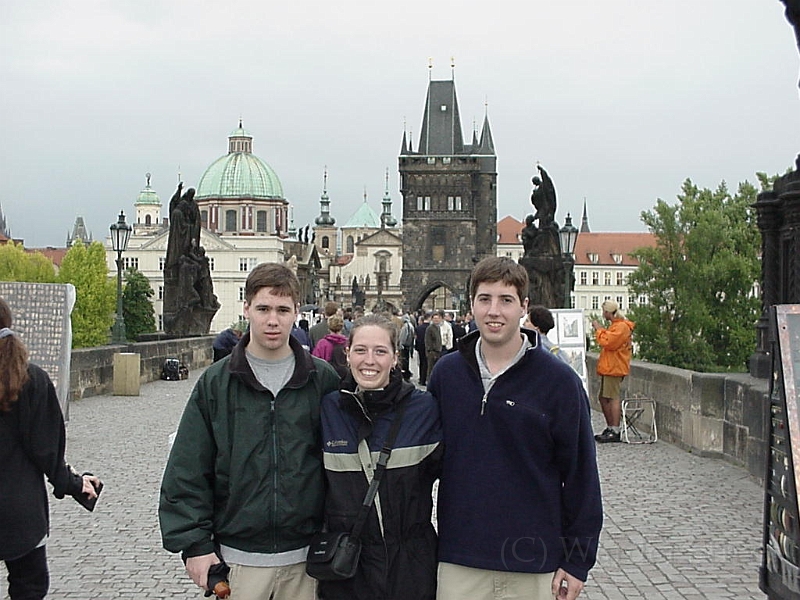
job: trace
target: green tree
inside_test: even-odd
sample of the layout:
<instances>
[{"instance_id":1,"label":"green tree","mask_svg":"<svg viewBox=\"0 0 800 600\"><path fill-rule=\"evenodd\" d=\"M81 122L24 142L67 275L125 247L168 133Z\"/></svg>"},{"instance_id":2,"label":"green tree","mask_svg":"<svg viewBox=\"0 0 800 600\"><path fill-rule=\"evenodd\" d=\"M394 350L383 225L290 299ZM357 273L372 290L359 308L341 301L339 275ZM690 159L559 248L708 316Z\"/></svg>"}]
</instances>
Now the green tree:
<instances>
[{"instance_id":1,"label":"green tree","mask_svg":"<svg viewBox=\"0 0 800 600\"><path fill-rule=\"evenodd\" d=\"M37 283L52 283L56 281L55 267L49 259L39 252L26 252L21 244L10 242L0 246L0 281L30 282Z\"/></svg>"},{"instance_id":2,"label":"green tree","mask_svg":"<svg viewBox=\"0 0 800 600\"><path fill-rule=\"evenodd\" d=\"M146 276L136 269L128 269L125 274L125 285L123 293L123 313L125 325L126 336L129 341L135 341L138 335L146 333L152 333L156 331L153 305L150 299L154 293Z\"/></svg>"},{"instance_id":3,"label":"green tree","mask_svg":"<svg viewBox=\"0 0 800 600\"><path fill-rule=\"evenodd\" d=\"M642 213L642 220L656 237L656 247L638 249L633 255L641 264L629 278L629 289L635 296L646 295L648 303L631 308L630 318L637 323L635 332L639 356L650 361L699 371L744 370L747 359L755 347L755 324L759 315L760 299L751 292L760 275L760 237L752 204L756 201L757 189L748 182L742 182L732 196L723 181L715 191L698 188L687 178L674 206L658 200L653 210ZM770 179L759 175L763 185Z\"/></svg>"},{"instance_id":4,"label":"green tree","mask_svg":"<svg viewBox=\"0 0 800 600\"><path fill-rule=\"evenodd\" d=\"M73 348L96 346L107 343L116 308L116 285L114 280L108 277L105 249L100 242L94 241L88 247L79 242L75 243L66 254L62 262L57 281L64 283L72 283L76 289L76 303L71 316L73 335Z\"/></svg>"}]
</instances>

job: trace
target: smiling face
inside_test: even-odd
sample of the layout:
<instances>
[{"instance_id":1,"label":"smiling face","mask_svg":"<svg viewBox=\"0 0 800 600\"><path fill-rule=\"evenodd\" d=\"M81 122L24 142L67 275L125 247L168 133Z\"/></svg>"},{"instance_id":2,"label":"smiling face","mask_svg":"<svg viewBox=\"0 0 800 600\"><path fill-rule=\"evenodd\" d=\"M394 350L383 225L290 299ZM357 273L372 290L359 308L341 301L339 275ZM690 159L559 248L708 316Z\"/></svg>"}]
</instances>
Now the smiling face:
<instances>
[{"instance_id":1,"label":"smiling face","mask_svg":"<svg viewBox=\"0 0 800 600\"><path fill-rule=\"evenodd\" d=\"M289 338L293 324L297 315L297 307L290 295L275 295L273 287L261 287L249 302L244 303L244 313L250 324L250 341L246 349L259 358L269 360L279 360L287 357L292 352L289 343Z\"/></svg>"},{"instance_id":2,"label":"smiling face","mask_svg":"<svg viewBox=\"0 0 800 600\"><path fill-rule=\"evenodd\" d=\"M397 359L390 335L386 329L377 325L364 325L353 330L348 351L348 359L353 377L361 388L370 390L383 388L389 383L391 369L396 365Z\"/></svg>"},{"instance_id":3,"label":"smiling face","mask_svg":"<svg viewBox=\"0 0 800 600\"><path fill-rule=\"evenodd\" d=\"M479 330L482 343L498 348L503 348L509 345L515 345L519 343L520 320L526 315L528 300L520 301L516 287L506 284L501 281L479 283L473 299L473 314Z\"/></svg>"}]
</instances>

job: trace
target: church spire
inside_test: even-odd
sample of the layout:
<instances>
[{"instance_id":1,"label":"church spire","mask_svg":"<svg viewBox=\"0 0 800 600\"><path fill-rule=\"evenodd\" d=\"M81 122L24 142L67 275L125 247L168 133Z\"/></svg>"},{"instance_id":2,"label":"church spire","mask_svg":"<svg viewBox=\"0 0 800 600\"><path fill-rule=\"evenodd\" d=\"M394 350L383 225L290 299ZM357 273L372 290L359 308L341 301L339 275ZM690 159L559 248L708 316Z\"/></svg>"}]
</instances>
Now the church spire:
<instances>
[{"instance_id":1,"label":"church spire","mask_svg":"<svg viewBox=\"0 0 800 600\"><path fill-rule=\"evenodd\" d=\"M588 220L587 207L586 198L584 197L583 213L582 218L581 228L580 229L580 233L590 233L590 229Z\"/></svg>"},{"instance_id":2,"label":"church spire","mask_svg":"<svg viewBox=\"0 0 800 600\"><path fill-rule=\"evenodd\" d=\"M330 201L327 192L327 166L324 167L323 186L323 191L320 198L320 215L315 220L315 224L319 226L331 226L335 225L335 219L330 214Z\"/></svg>"},{"instance_id":3,"label":"church spire","mask_svg":"<svg viewBox=\"0 0 800 600\"><path fill-rule=\"evenodd\" d=\"M484 154L495 155L495 150L488 118L488 101L486 101L485 108L485 113L483 125L480 138L480 145L478 149L478 154Z\"/></svg>"},{"instance_id":4,"label":"church spire","mask_svg":"<svg viewBox=\"0 0 800 600\"><path fill-rule=\"evenodd\" d=\"M397 221L391 213L392 206L392 202L389 190L389 170L387 166L385 177L385 193L382 202L381 226L395 227L397 225Z\"/></svg>"}]
</instances>

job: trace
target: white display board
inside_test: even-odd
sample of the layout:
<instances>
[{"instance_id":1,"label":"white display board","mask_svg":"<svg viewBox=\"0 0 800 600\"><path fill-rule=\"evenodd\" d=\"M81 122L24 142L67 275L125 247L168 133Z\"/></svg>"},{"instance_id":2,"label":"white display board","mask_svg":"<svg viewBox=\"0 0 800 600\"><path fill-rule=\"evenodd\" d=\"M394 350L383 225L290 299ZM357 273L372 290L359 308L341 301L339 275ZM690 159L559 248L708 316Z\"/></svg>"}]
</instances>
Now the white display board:
<instances>
[{"instance_id":1,"label":"white display board","mask_svg":"<svg viewBox=\"0 0 800 600\"><path fill-rule=\"evenodd\" d=\"M586 360L585 322L583 309L577 308L573 309L550 309L556 325L547 334L548 339L555 345L559 346L559 353L565 357L570 365L580 377L588 394L589 393Z\"/></svg>"}]
</instances>

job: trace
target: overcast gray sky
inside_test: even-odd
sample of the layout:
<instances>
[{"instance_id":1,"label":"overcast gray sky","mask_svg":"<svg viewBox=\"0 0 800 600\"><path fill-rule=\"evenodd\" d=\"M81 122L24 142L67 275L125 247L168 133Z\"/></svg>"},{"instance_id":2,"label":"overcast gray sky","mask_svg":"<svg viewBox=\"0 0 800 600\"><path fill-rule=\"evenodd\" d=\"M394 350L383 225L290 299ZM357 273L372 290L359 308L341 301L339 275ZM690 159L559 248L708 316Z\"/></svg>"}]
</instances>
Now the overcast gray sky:
<instances>
[{"instance_id":1,"label":"overcast gray sky","mask_svg":"<svg viewBox=\"0 0 800 600\"><path fill-rule=\"evenodd\" d=\"M254 139L254 152L277 172L299 228L316 217L326 164L332 216L342 225L363 201L365 187L371 207L379 213L388 166L395 216L400 217L397 162L405 121L417 144L432 56L434 80L451 78L450 57L455 57L455 77L464 134L469 143L474 120L480 126L487 106L498 158L498 219L509 214L521 219L531 210L529 199L537 159L549 171L558 192L558 222L568 210L579 219L585 196L593 231L644 231L639 214L653 207L658 197L673 202L685 177L712 189L725 179L732 188L758 171L784 172L800 149L800 106L797 84L800 61L793 34L778 0L519 0L283 1L234 0L207 3L176 0L36 1L0 3L0 204L13 234L29 246L62 245L77 216L82 215L95 238L103 240L121 208L129 215L147 173L165 205L173 192L179 171L187 186L196 186L206 167L227 152L227 137L241 118Z\"/></svg>"}]
</instances>

